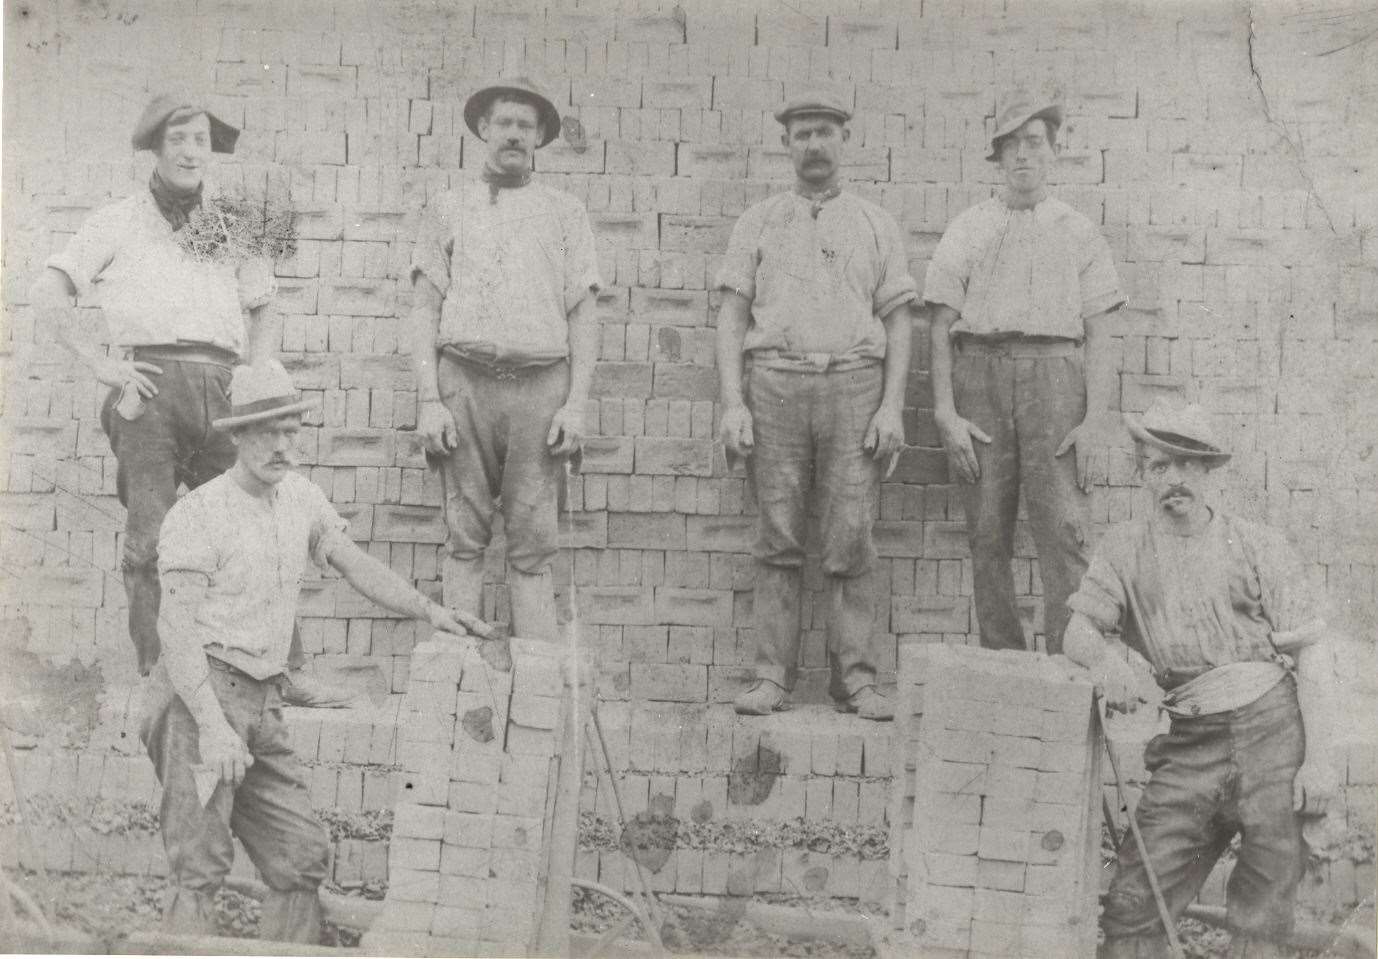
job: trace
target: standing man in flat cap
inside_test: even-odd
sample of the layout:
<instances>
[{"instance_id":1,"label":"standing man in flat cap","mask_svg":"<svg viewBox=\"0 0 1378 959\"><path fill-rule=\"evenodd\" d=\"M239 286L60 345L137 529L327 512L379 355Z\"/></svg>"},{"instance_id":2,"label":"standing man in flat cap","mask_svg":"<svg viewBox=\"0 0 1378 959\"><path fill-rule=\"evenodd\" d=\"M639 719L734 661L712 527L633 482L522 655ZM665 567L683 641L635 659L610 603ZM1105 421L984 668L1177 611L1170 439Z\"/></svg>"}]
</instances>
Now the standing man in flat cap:
<instances>
[{"instance_id":1,"label":"standing man in flat cap","mask_svg":"<svg viewBox=\"0 0 1378 959\"><path fill-rule=\"evenodd\" d=\"M534 152L560 134L560 117L553 103L528 80L515 79L477 90L465 103L464 118L471 132L487 145L480 176L432 199L424 211L413 255L413 358L419 393L418 429L427 453L440 461L448 539L442 574L446 603L481 614L484 552L491 541L494 514L500 508L504 518L513 634L529 638L555 639L556 629L551 564L557 552L557 496L566 458L581 450L584 417L598 345L596 295L600 287L592 232L584 207L570 195L531 180Z\"/></svg>"},{"instance_id":2,"label":"standing man in flat cap","mask_svg":"<svg viewBox=\"0 0 1378 959\"><path fill-rule=\"evenodd\" d=\"M1325 813L1337 790L1333 737L1334 662L1320 595L1282 532L1235 517L1210 505L1213 470L1230 459L1200 406L1176 408L1159 399L1141 419L1126 415L1149 505L1143 517L1115 526L1102 539L1074 596L1063 648L1069 658L1091 669L1111 708L1133 711L1150 697L1151 684L1110 648L1103 634L1115 632L1151 666L1171 720L1170 731L1151 740L1144 753L1150 777L1135 812L1152 869L1174 922L1186 910L1236 833L1242 840L1225 895L1234 957L1271 957L1292 931L1295 893L1304 865L1302 818ZM1168 954L1166 935L1137 843L1125 839L1102 917L1107 959L1155 959Z\"/></svg>"},{"instance_id":3,"label":"standing man in flat cap","mask_svg":"<svg viewBox=\"0 0 1378 959\"><path fill-rule=\"evenodd\" d=\"M810 490L819 504L827 634L841 708L875 720L891 719L894 707L876 689L878 660L873 633L874 584L870 575L876 558L871 532L883 469L892 468L903 444L902 405L910 353L911 305L917 297L897 223L883 209L841 188L839 174L851 111L827 91L796 98L775 112L798 179L794 189L751 206L736 223L718 281L723 297L718 323L717 347L722 409L720 436L730 461L746 457L758 504L754 600L756 644L755 681L734 703L738 713L760 716L785 708L799 649L801 585Z\"/></svg>"},{"instance_id":4,"label":"standing man in flat cap","mask_svg":"<svg viewBox=\"0 0 1378 959\"><path fill-rule=\"evenodd\" d=\"M235 368L231 388L233 403L213 424L229 438L236 457L232 468L183 496L169 512L161 530L159 560L164 592L160 622L165 651L154 671L141 734L163 787L160 821L171 881L163 917L165 930L206 936L216 932L214 897L233 865L233 837L240 838L268 888L259 925L260 939L318 945L321 915L318 888L326 873L329 844L325 830L313 814L301 766L290 745L280 706L302 575L308 563L340 572L358 592L388 609L459 637L466 631L451 612L429 600L348 538L345 524L319 488L294 470L302 414L309 407L278 360Z\"/></svg>"},{"instance_id":5,"label":"standing man in flat cap","mask_svg":"<svg viewBox=\"0 0 1378 959\"><path fill-rule=\"evenodd\" d=\"M50 257L29 295L40 319L109 392L101 411L101 422L117 459L117 491L127 513L122 569L129 606L129 629L140 675L147 675L159 656L157 546L160 526L182 483L192 489L226 470L235 460L230 438L214 429L211 421L227 412L231 368L242 359L253 361L269 355L271 327L265 317L276 288L271 265L263 260L207 262L191 257L180 248L176 237L213 186L205 179L214 153L232 154L239 132L192 97L162 93L149 102L132 133L132 147L156 155L148 188L96 211L61 251ZM101 306L113 349L108 357L98 342L81 333L74 300ZM290 696L297 705L339 705L339 695L298 670ZM299 641L293 641L293 668L304 662Z\"/></svg>"},{"instance_id":6,"label":"standing man in flat cap","mask_svg":"<svg viewBox=\"0 0 1378 959\"><path fill-rule=\"evenodd\" d=\"M1093 446L1109 443L1118 426L1109 412L1114 400L1113 362L1105 331L1106 316L1124 303L1108 246L1091 221L1047 193L1047 177L1057 158L1056 136L1062 120L1062 107L1020 92L1000 109L989 161L997 163L1006 178L1003 193L964 211L951 222L935 251L926 275L924 295L931 312L932 377L936 420L954 477L963 489L973 568L974 597L982 647L998 649L1028 649L1018 614L1011 566L1017 512L1022 491L1037 551L1044 599L1043 624L1048 653L1058 653L1067 619L1066 601L1085 571L1089 505L1088 461Z\"/></svg>"}]
</instances>

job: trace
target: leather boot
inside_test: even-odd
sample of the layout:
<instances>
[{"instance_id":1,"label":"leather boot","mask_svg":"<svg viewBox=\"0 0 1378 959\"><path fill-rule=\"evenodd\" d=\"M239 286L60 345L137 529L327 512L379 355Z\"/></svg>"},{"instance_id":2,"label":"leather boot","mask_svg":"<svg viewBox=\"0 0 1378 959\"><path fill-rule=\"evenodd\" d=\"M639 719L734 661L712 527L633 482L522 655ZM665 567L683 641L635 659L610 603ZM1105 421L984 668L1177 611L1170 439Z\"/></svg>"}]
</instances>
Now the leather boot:
<instances>
[{"instance_id":1,"label":"leather boot","mask_svg":"<svg viewBox=\"0 0 1378 959\"><path fill-rule=\"evenodd\" d=\"M509 567L508 581L511 611L511 632L514 637L550 641L559 640L551 570L546 569L538 573L525 573Z\"/></svg>"},{"instance_id":2,"label":"leather boot","mask_svg":"<svg viewBox=\"0 0 1378 959\"><path fill-rule=\"evenodd\" d=\"M299 943L320 945L322 912L317 889L280 891L270 889L262 904L259 926L259 938L271 941Z\"/></svg>"}]
</instances>

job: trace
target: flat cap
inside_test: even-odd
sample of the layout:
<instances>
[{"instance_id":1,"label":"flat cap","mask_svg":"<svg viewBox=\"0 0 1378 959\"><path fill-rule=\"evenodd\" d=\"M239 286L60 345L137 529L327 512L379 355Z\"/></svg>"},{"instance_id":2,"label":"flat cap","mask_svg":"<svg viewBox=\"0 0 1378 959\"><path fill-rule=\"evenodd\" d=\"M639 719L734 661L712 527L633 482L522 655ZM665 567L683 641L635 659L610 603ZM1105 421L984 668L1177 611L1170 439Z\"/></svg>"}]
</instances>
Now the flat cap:
<instances>
[{"instance_id":1,"label":"flat cap","mask_svg":"<svg viewBox=\"0 0 1378 959\"><path fill-rule=\"evenodd\" d=\"M995 130L991 139L991 152L986 159L993 162L998 161L998 140L1016 131L1031 119L1041 118L1060 128L1063 120L1063 106L1052 97L1038 96L1026 89L1019 89L1003 98L997 109Z\"/></svg>"},{"instance_id":2,"label":"flat cap","mask_svg":"<svg viewBox=\"0 0 1378 959\"><path fill-rule=\"evenodd\" d=\"M164 123L176 114L187 113L191 114L204 113L209 119L212 151L229 154L233 153L240 130L223 121L203 105L198 99L182 93L161 93L154 96L142 113L131 136L131 144L135 150L156 150L160 147L159 133Z\"/></svg>"},{"instance_id":3,"label":"flat cap","mask_svg":"<svg viewBox=\"0 0 1378 959\"><path fill-rule=\"evenodd\" d=\"M541 139L536 148L543 147L555 139L561 131L561 118L555 105L538 87L534 81L526 77L515 77L485 85L471 94L464 105L463 114L466 125L476 136L480 136L477 124L487 111L492 100L499 96L507 96L530 103L537 110L538 120L542 128Z\"/></svg>"},{"instance_id":4,"label":"flat cap","mask_svg":"<svg viewBox=\"0 0 1378 959\"><path fill-rule=\"evenodd\" d=\"M1213 465L1219 465L1229 460L1231 455L1217 438L1205 410L1197 404L1174 406L1161 397L1153 402L1148 410L1140 417L1125 412L1124 420L1132 436L1138 441L1179 456L1202 459Z\"/></svg>"},{"instance_id":5,"label":"flat cap","mask_svg":"<svg viewBox=\"0 0 1378 959\"><path fill-rule=\"evenodd\" d=\"M836 91L823 88L816 88L805 91L800 95L790 99L774 112L774 118L783 125L792 117L802 115L824 115L834 117L840 122L847 122L854 115L843 99Z\"/></svg>"}]
</instances>

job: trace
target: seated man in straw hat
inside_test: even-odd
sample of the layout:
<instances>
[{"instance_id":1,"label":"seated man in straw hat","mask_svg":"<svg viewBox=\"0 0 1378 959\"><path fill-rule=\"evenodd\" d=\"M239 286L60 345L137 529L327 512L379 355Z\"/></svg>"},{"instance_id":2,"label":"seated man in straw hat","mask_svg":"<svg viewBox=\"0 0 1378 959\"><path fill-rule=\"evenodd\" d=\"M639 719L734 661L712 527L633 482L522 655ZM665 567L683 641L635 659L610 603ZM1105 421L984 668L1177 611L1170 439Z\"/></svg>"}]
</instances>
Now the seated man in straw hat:
<instances>
[{"instance_id":1,"label":"seated man in straw hat","mask_svg":"<svg viewBox=\"0 0 1378 959\"><path fill-rule=\"evenodd\" d=\"M288 942L317 943L321 918L317 889L325 874L328 837L311 813L308 794L282 718L282 690L301 579L308 561L338 570L363 595L385 607L449 633L464 634L464 628L449 611L426 598L347 538L346 526L319 488L292 470L302 412L308 407L278 361L236 368L231 385L233 407L213 425L228 434L238 454L234 466L179 499L165 518L159 542L159 569L164 590L159 621L164 653L155 669L142 736L164 788L160 817L172 882L163 922L171 932L214 934L213 896L232 866L232 835L242 841L270 890L260 921L260 938Z\"/></svg>"},{"instance_id":2,"label":"seated man in straw hat","mask_svg":"<svg viewBox=\"0 0 1378 959\"><path fill-rule=\"evenodd\" d=\"M1135 813L1153 871L1174 920L1194 900L1219 856L1237 833L1242 845L1226 891L1228 921L1236 934L1231 957L1276 956L1270 941L1283 939L1292 931L1294 895L1304 867L1301 815L1323 813L1338 789L1331 752L1333 668L1329 631L1321 616L1321 603L1300 559L1280 531L1246 521L1208 505L1212 471L1229 459L1200 407L1172 408L1159 399L1141 419L1126 416L1150 507L1144 517L1113 527L1097 547L1079 589L1068 601L1072 611L1063 646L1066 656L1092 670L1110 707L1132 711L1145 700L1144 683L1124 659L1112 653L1102 634L1114 631L1151 665L1172 723L1170 731L1150 741L1144 759L1151 776ZM1168 950L1146 869L1134 842L1123 841L1102 919L1109 959L1156 959Z\"/></svg>"}]
</instances>

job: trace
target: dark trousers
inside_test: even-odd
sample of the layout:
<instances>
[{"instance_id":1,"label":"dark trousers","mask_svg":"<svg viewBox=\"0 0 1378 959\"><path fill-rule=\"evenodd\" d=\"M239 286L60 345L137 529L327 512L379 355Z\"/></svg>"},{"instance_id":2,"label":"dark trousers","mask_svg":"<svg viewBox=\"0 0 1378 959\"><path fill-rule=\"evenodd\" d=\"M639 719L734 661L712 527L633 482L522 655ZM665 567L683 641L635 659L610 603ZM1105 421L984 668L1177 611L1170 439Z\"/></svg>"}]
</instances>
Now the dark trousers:
<instances>
[{"instance_id":1,"label":"dark trousers","mask_svg":"<svg viewBox=\"0 0 1378 959\"><path fill-rule=\"evenodd\" d=\"M174 502L180 485L193 489L227 470L236 460L236 450L229 436L211 428L211 421L229 414L230 357L223 364L173 359L163 355L135 353L155 363L164 372L150 375L159 392L145 401L144 411L134 420L126 420L115 408L121 390L111 390L101 410L101 422L117 459L117 494L128 511L121 567L129 606L128 621L140 675L148 675L160 654L157 624L161 595L157 564L157 547L161 523ZM288 664L295 668L305 660L295 628Z\"/></svg>"},{"instance_id":2,"label":"dark trousers","mask_svg":"<svg viewBox=\"0 0 1378 959\"><path fill-rule=\"evenodd\" d=\"M1237 710L1193 718L1173 718L1170 732L1153 738L1144 752L1150 777L1135 814L1171 916L1179 918L1198 893L1217 860L1237 833L1241 839L1238 860L1227 884L1227 919L1236 932L1263 939L1281 940L1292 932L1294 895L1303 870L1301 825L1293 809L1293 781L1305 754L1304 731L1293 680L1289 677L1252 703ZM1102 922L1113 955L1118 941L1142 937L1155 945L1164 935L1145 870L1133 839L1127 836L1121 841L1117 870L1110 887Z\"/></svg>"},{"instance_id":3,"label":"dark trousers","mask_svg":"<svg viewBox=\"0 0 1378 959\"><path fill-rule=\"evenodd\" d=\"M963 485L973 571L973 591L982 647L998 649L1028 649L1017 608L1012 570L1016 517L1022 492L1037 552L1044 602L1044 632L1048 653L1059 653L1069 614L1065 604L1087 568L1086 534L1090 498L1076 486L1074 451L1059 458L1053 454L1067 434L1086 417L1085 382L1081 350L1074 342L980 344L958 337L952 375L956 412L991 436L990 444L973 441L980 472L977 483Z\"/></svg>"},{"instance_id":4,"label":"dark trousers","mask_svg":"<svg viewBox=\"0 0 1378 959\"><path fill-rule=\"evenodd\" d=\"M260 937L277 941L319 943L320 911L317 889L325 875L329 843L323 826L315 819L297 757L290 749L279 687L280 677L259 681L225 664L210 659L209 680L231 727L244 740L254 760L239 787L219 783L203 808L198 796L191 767L200 762L198 726L160 667L151 681L142 737L163 787L161 827L172 883L164 913L164 927L173 932L207 935L216 933L213 897L233 865L233 836L241 840L270 891L260 919Z\"/></svg>"}]
</instances>

